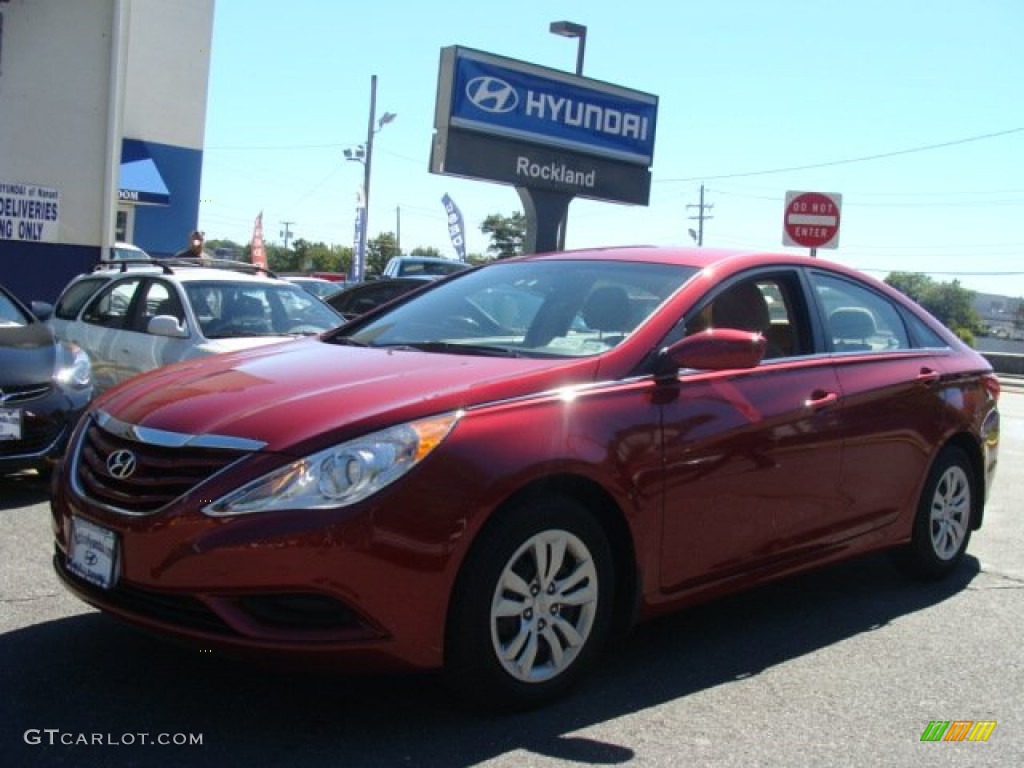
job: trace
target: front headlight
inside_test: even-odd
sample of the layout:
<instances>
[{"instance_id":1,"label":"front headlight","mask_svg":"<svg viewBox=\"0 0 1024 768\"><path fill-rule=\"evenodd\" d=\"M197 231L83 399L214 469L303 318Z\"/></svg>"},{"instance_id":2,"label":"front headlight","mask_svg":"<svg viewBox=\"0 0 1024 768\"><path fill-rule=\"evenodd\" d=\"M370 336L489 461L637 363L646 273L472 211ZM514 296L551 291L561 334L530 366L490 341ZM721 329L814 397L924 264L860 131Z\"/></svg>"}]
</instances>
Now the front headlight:
<instances>
[{"instance_id":1,"label":"front headlight","mask_svg":"<svg viewBox=\"0 0 1024 768\"><path fill-rule=\"evenodd\" d=\"M57 350L53 380L63 389L83 390L92 384L90 360L84 350L74 344L62 342L57 345Z\"/></svg>"},{"instance_id":2,"label":"front headlight","mask_svg":"<svg viewBox=\"0 0 1024 768\"><path fill-rule=\"evenodd\" d=\"M218 517L269 511L344 507L365 499L400 478L426 457L450 432L461 415L461 410L396 426L349 441L296 461L248 484L202 509L205 514Z\"/></svg>"}]
</instances>

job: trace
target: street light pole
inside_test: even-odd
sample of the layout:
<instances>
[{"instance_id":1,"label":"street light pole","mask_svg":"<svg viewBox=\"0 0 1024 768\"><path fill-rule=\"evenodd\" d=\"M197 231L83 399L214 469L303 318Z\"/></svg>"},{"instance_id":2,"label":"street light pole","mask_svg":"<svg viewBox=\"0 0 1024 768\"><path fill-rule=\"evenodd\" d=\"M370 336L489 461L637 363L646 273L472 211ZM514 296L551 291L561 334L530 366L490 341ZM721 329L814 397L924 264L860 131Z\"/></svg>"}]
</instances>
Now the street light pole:
<instances>
[{"instance_id":1,"label":"street light pole","mask_svg":"<svg viewBox=\"0 0 1024 768\"><path fill-rule=\"evenodd\" d=\"M365 278L367 254L367 240L372 156L375 121L377 76L372 74L368 129L365 153L363 160L364 168L363 199L363 216L358 253L356 254L354 276L356 282L362 282Z\"/></svg>"},{"instance_id":2,"label":"street light pole","mask_svg":"<svg viewBox=\"0 0 1024 768\"><path fill-rule=\"evenodd\" d=\"M550 23L549 31L554 34L570 38L576 38L578 41L576 67L575 74L582 76L586 44L587 26L568 21L558 21Z\"/></svg>"},{"instance_id":3,"label":"street light pole","mask_svg":"<svg viewBox=\"0 0 1024 768\"><path fill-rule=\"evenodd\" d=\"M394 120L397 115L386 111L378 121L376 117L376 92L377 76L372 74L369 118L366 144L357 147L343 150L346 159L364 164L364 178L362 192L362 218L359 239L353 261L353 281L359 282L365 279L370 188L373 145L375 133L379 132L384 126Z\"/></svg>"},{"instance_id":4,"label":"street light pole","mask_svg":"<svg viewBox=\"0 0 1024 768\"><path fill-rule=\"evenodd\" d=\"M578 40L576 66L575 72L576 76L582 76L583 70L587 31L587 26L569 21L550 22L549 31L553 34ZM558 230L557 241L557 247L560 251L565 249L568 210L565 215Z\"/></svg>"}]
</instances>

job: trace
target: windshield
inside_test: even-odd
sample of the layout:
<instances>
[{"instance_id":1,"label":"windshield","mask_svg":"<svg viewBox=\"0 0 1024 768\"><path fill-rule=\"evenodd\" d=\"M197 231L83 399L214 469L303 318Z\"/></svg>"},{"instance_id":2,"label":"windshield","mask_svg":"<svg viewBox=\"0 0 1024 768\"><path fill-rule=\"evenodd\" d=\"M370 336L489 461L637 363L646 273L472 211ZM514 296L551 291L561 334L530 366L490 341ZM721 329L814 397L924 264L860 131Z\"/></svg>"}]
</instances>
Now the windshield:
<instances>
[{"instance_id":1,"label":"windshield","mask_svg":"<svg viewBox=\"0 0 1024 768\"><path fill-rule=\"evenodd\" d=\"M320 333L342 323L340 316L316 297L296 286L257 282L198 281L187 283L185 290L203 334L207 339L260 336L305 335Z\"/></svg>"},{"instance_id":2,"label":"windshield","mask_svg":"<svg viewBox=\"0 0 1024 768\"><path fill-rule=\"evenodd\" d=\"M697 270L689 267L653 263L594 260L546 260L525 262L496 263L442 283L374 319L344 329L328 340L377 347L410 347L432 351L529 356L581 357L599 354L619 344Z\"/></svg>"}]
</instances>

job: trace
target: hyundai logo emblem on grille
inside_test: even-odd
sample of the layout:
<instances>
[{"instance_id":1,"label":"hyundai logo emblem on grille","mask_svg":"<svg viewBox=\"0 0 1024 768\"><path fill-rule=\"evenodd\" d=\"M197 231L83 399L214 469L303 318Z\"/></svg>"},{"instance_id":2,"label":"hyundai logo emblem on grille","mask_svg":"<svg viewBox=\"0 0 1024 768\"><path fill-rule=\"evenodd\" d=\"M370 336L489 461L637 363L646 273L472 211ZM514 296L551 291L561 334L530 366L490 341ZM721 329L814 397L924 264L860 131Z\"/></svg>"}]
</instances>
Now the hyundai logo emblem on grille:
<instances>
[{"instance_id":1,"label":"hyundai logo emblem on grille","mask_svg":"<svg viewBox=\"0 0 1024 768\"><path fill-rule=\"evenodd\" d=\"M480 76L470 80L466 87L466 94L472 104L485 112L496 113L504 113L512 111L517 107L519 98L514 88L508 83L498 78L487 76Z\"/></svg>"},{"instance_id":2,"label":"hyundai logo emblem on grille","mask_svg":"<svg viewBox=\"0 0 1024 768\"><path fill-rule=\"evenodd\" d=\"M134 473L137 467L137 463L135 455L129 450L123 449L114 452L108 456L106 463L107 470L111 477L118 479L126 479Z\"/></svg>"}]
</instances>

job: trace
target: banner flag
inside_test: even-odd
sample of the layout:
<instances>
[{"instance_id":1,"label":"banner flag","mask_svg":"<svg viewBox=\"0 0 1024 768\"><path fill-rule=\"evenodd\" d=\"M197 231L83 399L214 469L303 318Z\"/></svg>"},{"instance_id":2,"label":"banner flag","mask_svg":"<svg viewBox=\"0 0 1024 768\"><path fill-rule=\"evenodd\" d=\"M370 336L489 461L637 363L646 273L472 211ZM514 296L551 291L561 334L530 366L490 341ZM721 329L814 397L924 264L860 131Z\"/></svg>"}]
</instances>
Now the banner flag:
<instances>
[{"instance_id":1,"label":"banner flag","mask_svg":"<svg viewBox=\"0 0 1024 768\"><path fill-rule=\"evenodd\" d=\"M464 225L461 211L449 195L445 193L442 199L443 204L447 213L447 221L448 229L452 244L456 252L459 261L466 261L466 253L464 233Z\"/></svg>"},{"instance_id":2,"label":"banner flag","mask_svg":"<svg viewBox=\"0 0 1024 768\"><path fill-rule=\"evenodd\" d=\"M263 232L263 226L262 222L263 212L261 211L255 220L251 243L251 263L256 266L266 269L268 267Z\"/></svg>"}]
</instances>

